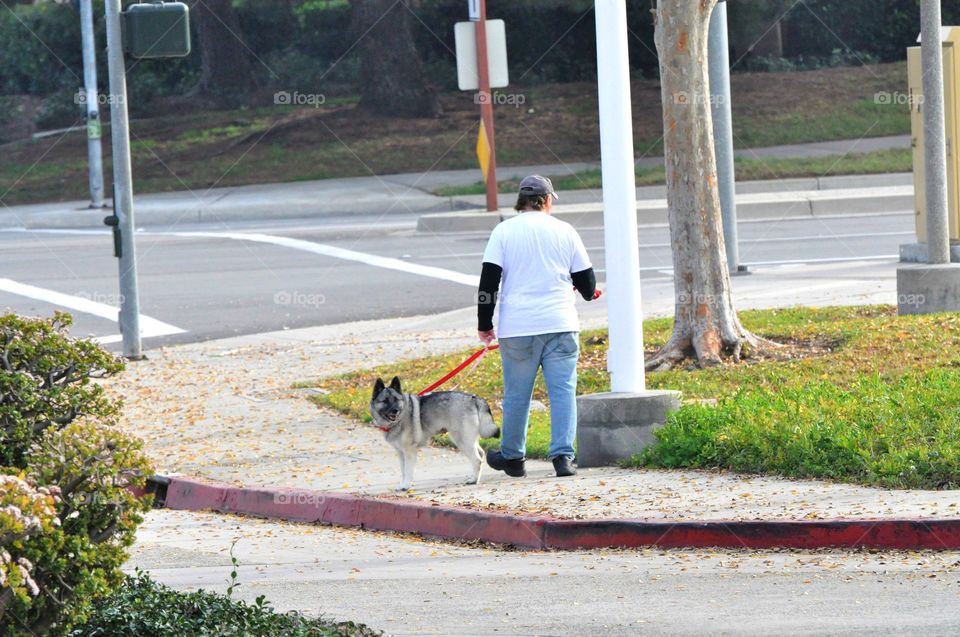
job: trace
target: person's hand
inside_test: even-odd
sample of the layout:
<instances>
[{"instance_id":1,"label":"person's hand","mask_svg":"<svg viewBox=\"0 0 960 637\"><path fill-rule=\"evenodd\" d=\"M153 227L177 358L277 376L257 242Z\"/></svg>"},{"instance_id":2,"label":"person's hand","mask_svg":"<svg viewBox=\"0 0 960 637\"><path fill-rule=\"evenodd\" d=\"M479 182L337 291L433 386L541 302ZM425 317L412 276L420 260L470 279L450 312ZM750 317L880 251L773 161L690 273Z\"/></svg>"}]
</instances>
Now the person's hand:
<instances>
[{"instance_id":1,"label":"person's hand","mask_svg":"<svg viewBox=\"0 0 960 637\"><path fill-rule=\"evenodd\" d=\"M489 347L496 339L495 331L492 329L487 331L482 331L478 330L478 335L480 340L484 345Z\"/></svg>"},{"instance_id":2,"label":"person's hand","mask_svg":"<svg viewBox=\"0 0 960 637\"><path fill-rule=\"evenodd\" d=\"M597 300L603 293L603 291L598 287L596 287L593 296L590 300ZM573 289L575 292L578 291L576 287L574 285Z\"/></svg>"}]
</instances>

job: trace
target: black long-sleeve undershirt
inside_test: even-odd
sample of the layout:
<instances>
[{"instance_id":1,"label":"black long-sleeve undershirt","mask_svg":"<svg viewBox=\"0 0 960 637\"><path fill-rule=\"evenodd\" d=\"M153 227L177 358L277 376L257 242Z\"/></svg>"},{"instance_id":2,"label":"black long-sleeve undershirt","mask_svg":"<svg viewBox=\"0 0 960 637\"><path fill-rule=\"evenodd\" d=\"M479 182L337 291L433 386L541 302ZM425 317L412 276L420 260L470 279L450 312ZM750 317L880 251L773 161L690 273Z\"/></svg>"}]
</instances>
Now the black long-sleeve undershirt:
<instances>
[{"instance_id":1,"label":"black long-sleeve undershirt","mask_svg":"<svg viewBox=\"0 0 960 637\"><path fill-rule=\"evenodd\" d=\"M596 280L593 268L592 267L585 270L571 274L571 278L574 286L586 301L592 301L596 290Z\"/></svg>"},{"instance_id":2,"label":"black long-sleeve undershirt","mask_svg":"<svg viewBox=\"0 0 960 637\"><path fill-rule=\"evenodd\" d=\"M502 266L483 261L478 293L478 331L488 331L493 329L493 317L502 275Z\"/></svg>"},{"instance_id":3,"label":"black long-sleeve undershirt","mask_svg":"<svg viewBox=\"0 0 960 637\"><path fill-rule=\"evenodd\" d=\"M502 267L488 262L483 262L478 292L478 331L488 331L493 329L493 317L502 275ZM596 280L594 271L592 267L585 270L570 274L574 286L586 301L592 301L596 288Z\"/></svg>"}]
</instances>

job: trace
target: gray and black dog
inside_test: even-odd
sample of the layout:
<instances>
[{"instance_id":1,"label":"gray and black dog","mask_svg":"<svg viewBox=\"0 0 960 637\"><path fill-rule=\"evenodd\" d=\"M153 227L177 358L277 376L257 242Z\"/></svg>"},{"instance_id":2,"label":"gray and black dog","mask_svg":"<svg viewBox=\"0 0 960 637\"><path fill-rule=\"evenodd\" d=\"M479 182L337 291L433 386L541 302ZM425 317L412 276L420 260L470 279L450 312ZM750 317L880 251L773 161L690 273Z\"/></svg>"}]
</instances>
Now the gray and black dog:
<instances>
[{"instance_id":1,"label":"gray and black dog","mask_svg":"<svg viewBox=\"0 0 960 637\"><path fill-rule=\"evenodd\" d=\"M496 426L488 402L477 396L459 391L441 391L421 396L402 392L400 378L394 377L388 387L380 377L375 381L370 406L371 415L374 422L385 434L385 439L396 451L400 459L402 475L401 490L408 490L412 485L418 449L427 446L432 436L446 432L457 447L468 459L473 469L468 484L475 484L479 482L484 454L478 442L480 437L499 437L500 429Z\"/></svg>"}]
</instances>

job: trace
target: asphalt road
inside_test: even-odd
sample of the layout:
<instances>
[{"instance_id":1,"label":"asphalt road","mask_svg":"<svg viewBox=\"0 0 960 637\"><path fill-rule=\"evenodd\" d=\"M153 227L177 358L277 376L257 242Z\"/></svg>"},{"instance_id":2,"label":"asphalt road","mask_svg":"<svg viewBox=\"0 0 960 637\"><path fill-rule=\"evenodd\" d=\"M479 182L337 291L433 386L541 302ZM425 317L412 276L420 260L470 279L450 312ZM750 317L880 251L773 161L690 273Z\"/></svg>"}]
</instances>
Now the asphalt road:
<instances>
[{"instance_id":1,"label":"asphalt road","mask_svg":"<svg viewBox=\"0 0 960 637\"><path fill-rule=\"evenodd\" d=\"M155 578L177 588L225 591L231 569L227 551L235 538L240 585L235 594L250 601L262 593L279 611L294 609L335 619L360 621L393 635L519 636L640 635L956 635L960 620L958 552L936 552L664 550L654 549L565 552L502 551L486 547L459 546L379 533L278 523L229 516L154 511L140 530L128 568L144 568Z\"/></svg>"},{"instance_id":2,"label":"asphalt road","mask_svg":"<svg viewBox=\"0 0 960 637\"><path fill-rule=\"evenodd\" d=\"M365 223L346 228L306 222L223 227L212 224L141 230L138 234L138 256L145 348L245 334L379 318L432 314L472 305L486 233L433 235L416 233L409 224L386 226L371 218ZM48 315L56 309L69 309L75 314L75 333L116 341L115 307L119 304L117 272L110 235L99 231L31 231L0 228L0 307L26 314ZM832 264L874 263L892 276L899 244L915 240L912 213L889 215L754 221L740 223L740 260L759 272L806 263L819 265L818 276L829 285ZM668 230L664 225L640 228L641 267L645 300L671 294L671 261ZM579 228L602 283L605 271L602 229L586 227ZM776 276L764 284L777 293Z\"/></svg>"}]
</instances>

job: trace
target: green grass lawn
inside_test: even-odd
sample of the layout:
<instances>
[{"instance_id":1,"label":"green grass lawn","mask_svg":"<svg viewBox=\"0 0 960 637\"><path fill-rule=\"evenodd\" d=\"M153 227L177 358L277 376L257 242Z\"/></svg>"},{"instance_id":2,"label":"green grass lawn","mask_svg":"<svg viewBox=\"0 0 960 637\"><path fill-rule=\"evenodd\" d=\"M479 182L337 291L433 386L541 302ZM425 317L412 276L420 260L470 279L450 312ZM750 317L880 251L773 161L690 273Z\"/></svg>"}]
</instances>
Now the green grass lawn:
<instances>
[{"instance_id":1,"label":"green grass lawn","mask_svg":"<svg viewBox=\"0 0 960 637\"><path fill-rule=\"evenodd\" d=\"M630 464L637 466L726 468L731 470L839 480L902 488L954 488L960 486L960 315L897 316L894 307L876 307L802 308L740 312L744 325L757 333L790 346L780 355L706 369L681 369L648 374L648 387L681 390L686 403L657 434L658 442ZM409 391L422 389L464 358L468 350L370 369L312 383L329 393L314 397L317 402L368 422L369 391L375 378L400 375ZM605 332L583 332L578 391L583 394L610 390L605 366ZM499 355L490 355L468 375L461 377L458 389L487 397L499 422L499 402L502 398ZM543 412L533 412L528 443L528 456L543 457L549 444L549 415ZM645 321L645 336L649 354L667 340L673 319ZM541 379L533 392L538 400L549 402ZM717 405L701 405L696 399L717 399Z\"/></svg>"},{"instance_id":2,"label":"green grass lawn","mask_svg":"<svg viewBox=\"0 0 960 637\"><path fill-rule=\"evenodd\" d=\"M758 159L736 158L736 177L738 181L783 179L787 178L863 174L880 174L912 171L912 151L908 149L893 149L867 153L851 154L845 156L779 159ZM557 191L585 189L599 189L603 186L600 170L588 170L571 175L551 177ZM665 183L665 171L664 167L642 168L636 169L636 182L638 186L661 185ZM455 196L486 193L484 182L477 182L471 185L443 187L435 190L435 194L442 196ZM520 183L516 180L498 181L498 191L502 193L515 193Z\"/></svg>"}]
</instances>

